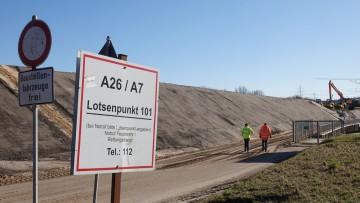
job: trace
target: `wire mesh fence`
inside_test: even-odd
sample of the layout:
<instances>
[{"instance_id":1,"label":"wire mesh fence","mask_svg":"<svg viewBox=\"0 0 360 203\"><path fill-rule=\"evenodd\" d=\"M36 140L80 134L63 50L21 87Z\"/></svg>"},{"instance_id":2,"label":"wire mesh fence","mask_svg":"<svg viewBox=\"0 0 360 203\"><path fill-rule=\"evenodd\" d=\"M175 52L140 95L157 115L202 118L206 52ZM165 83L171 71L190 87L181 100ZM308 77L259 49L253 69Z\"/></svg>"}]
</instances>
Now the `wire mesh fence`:
<instances>
[{"instance_id":1,"label":"wire mesh fence","mask_svg":"<svg viewBox=\"0 0 360 203\"><path fill-rule=\"evenodd\" d=\"M294 121L292 122L293 130L293 142L298 142L302 140L313 138L317 138L318 144L320 139L327 138L331 136L335 136L340 134L344 134L352 132L358 132L359 130L360 119L355 119L351 120L315 120L317 121L311 120L306 120Z\"/></svg>"}]
</instances>

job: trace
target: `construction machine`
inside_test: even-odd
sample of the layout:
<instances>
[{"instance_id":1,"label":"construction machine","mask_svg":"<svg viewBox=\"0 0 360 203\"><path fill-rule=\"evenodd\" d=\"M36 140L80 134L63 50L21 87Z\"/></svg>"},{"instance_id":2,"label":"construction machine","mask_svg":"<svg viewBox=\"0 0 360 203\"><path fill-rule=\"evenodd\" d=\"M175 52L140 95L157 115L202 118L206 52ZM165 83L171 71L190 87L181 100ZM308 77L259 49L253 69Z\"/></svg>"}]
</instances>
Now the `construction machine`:
<instances>
[{"instance_id":1,"label":"construction machine","mask_svg":"<svg viewBox=\"0 0 360 203\"><path fill-rule=\"evenodd\" d=\"M315 99L315 102L322 105L324 103L320 100L322 99Z\"/></svg>"},{"instance_id":2,"label":"construction machine","mask_svg":"<svg viewBox=\"0 0 360 203\"><path fill-rule=\"evenodd\" d=\"M342 92L338 90L334 84L333 84L331 80L329 82L329 101L330 105L332 103L334 108L337 109L345 109L346 107L345 97L343 96ZM338 94L340 98L341 99L337 101L333 101L332 98L332 94L331 89L334 89L337 94Z\"/></svg>"},{"instance_id":3,"label":"construction machine","mask_svg":"<svg viewBox=\"0 0 360 203\"><path fill-rule=\"evenodd\" d=\"M334 103L328 99L320 104L324 105L323 106L329 109L333 109L334 107Z\"/></svg>"},{"instance_id":4,"label":"construction machine","mask_svg":"<svg viewBox=\"0 0 360 203\"><path fill-rule=\"evenodd\" d=\"M348 100L347 101L348 109L351 110L359 109L360 107L360 98L353 98Z\"/></svg>"}]
</instances>

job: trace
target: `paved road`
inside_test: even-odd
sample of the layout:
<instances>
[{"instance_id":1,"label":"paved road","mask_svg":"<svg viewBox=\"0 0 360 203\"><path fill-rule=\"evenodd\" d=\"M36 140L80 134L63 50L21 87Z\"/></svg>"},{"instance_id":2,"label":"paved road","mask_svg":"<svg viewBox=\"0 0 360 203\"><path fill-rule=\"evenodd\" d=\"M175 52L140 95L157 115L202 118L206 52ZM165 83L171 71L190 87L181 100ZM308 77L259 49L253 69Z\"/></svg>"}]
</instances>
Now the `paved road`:
<instances>
[{"instance_id":1,"label":"paved road","mask_svg":"<svg viewBox=\"0 0 360 203\"><path fill-rule=\"evenodd\" d=\"M231 183L237 180L245 178L257 173L262 170L296 154L308 146L271 146L268 153L260 153L258 149L254 149L251 157L243 160L236 158L236 156L225 156L228 158L223 158L206 162L201 162L169 169L159 170L148 172L126 173L122 174L121 203L134 202L180 202L201 196L207 195L208 189L214 186ZM92 202L94 177L93 175L82 175L78 176L69 176L47 180L39 181L39 202ZM0 187L0 202L32 202L32 182L4 186ZM98 195L98 202L110 202L111 175L100 175Z\"/></svg>"}]
</instances>

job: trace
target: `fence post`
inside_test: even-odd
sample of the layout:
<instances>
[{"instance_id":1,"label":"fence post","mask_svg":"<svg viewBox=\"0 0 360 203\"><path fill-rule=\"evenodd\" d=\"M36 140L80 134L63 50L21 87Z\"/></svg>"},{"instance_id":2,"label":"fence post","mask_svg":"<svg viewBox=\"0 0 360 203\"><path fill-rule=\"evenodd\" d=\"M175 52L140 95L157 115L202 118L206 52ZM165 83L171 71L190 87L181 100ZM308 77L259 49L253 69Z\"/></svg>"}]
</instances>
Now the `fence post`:
<instances>
[{"instance_id":1,"label":"fence post","mask_svg":"<svg viewBox=\"0 0 360 203\"><path fill-rule=\"evenodd\" d=\"M336 135L335 134L334 130L335 131L334 125L334 121L332 121L332 136Z\"/></svg>"},{"instance_id":2,"label":"fence post","mask_svg":"<svg viewBox=\"0 0 360 203\"><path fill-rule=\"evenodd\" d=\"M295 143L296 142L295 135L295 121L292 121L292 129L293 133L292 131L293 135L293 142Z\"/></svg>"},{"instance_id":3,"label":"fence post","mask_svg":"<svg viewBox=\"0 0 360 203\"><path fill-rule=\"evenodd\" d=\"M319 121L317 121L317 144L319 144L320 133L319 130Z\"/></svg>"}]
</instances>

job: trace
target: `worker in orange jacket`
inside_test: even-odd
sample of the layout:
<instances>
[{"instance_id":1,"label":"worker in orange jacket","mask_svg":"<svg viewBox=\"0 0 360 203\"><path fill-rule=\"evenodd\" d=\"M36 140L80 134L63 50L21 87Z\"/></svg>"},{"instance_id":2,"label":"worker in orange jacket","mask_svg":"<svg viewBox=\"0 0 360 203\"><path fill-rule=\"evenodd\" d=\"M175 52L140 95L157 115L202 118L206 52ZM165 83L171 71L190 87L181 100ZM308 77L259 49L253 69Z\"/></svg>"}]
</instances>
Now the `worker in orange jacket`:
<instances>
[{"instance_id":1,"label":"worker in orange jacket","mask_svg":"<svg viewBox=\"0 0 360 203\"><path fill-rule=\"evenodd\" d=\"M264 125L260 128L259 133L259 138L261 138L262 142L262 151L267 151L267 142L270 136L271 139L272 134L271 130L267 125L265 122Z\"/></svg>"}]
</instances>

